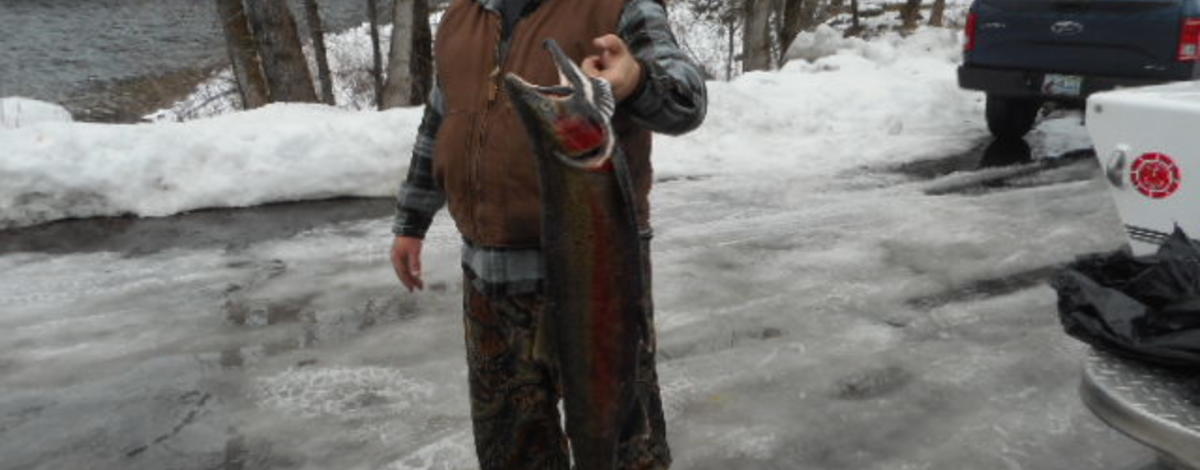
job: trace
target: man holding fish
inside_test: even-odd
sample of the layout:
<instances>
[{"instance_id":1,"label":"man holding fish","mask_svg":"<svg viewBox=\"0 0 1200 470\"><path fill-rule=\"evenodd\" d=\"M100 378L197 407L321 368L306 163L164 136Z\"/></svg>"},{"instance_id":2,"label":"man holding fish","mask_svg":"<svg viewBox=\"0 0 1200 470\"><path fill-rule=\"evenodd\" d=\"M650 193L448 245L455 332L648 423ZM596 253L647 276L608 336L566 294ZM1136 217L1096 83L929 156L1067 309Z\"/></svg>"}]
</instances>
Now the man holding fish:
<instances>
[{"instance_id":1,"label":"man holding fish","mask_svg":"<svg viewBox=\"0 0 1200 470\"><path fill-rule=\"evenodd\" d=\"M464 319L475 444L481 469L570 469L572 460L578 469L666 469L671 463L654 364L654 337L649 288L650 131L679 135L700 126L706 111L706 91L701 72L680 49L671 33L663 0L454 0L439 24L434 53L437 83L421 123L407 176L398 197L392 260L398 277L409 290L422 288L420 257L422 240L435 213L446 205L463 237ZM561 428L557 401L565 399L567 430Z\"/></svg>"}]
</instances>

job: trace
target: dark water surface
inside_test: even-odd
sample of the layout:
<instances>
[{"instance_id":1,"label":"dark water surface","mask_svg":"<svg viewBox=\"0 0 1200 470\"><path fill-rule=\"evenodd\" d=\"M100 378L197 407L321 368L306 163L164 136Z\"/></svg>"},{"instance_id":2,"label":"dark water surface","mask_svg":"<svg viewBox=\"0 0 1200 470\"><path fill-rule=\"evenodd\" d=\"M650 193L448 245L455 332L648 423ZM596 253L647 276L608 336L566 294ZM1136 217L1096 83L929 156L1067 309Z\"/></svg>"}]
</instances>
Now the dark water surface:
<instances>
[{"instance_id":1,"label":"dark water surface","mask_svg":"<svg viewBox=\"0 0 1200 470\"><path fill-rule=\"evenodd\" d=\"M135 81L147 77L160 78L153 86L186 90L209 68L226 62L226 52L217 19L214 0L0 0L0 96L22 96L64 104L78 117L87 117L87 108L112 106L113 94L133 92L127 89L143 85ZM321 0L319 4L327 30L336 31L363 23L367 17L366 0ZM305 29L300 0L289 0L297 22ZM381 16L386 18L391 1L379 0ZM129 107L128 98L114 106ZM118 120L99 116L96 120ZM109 109L104 115L115 114Z\"/></svg>"}]
</instances>

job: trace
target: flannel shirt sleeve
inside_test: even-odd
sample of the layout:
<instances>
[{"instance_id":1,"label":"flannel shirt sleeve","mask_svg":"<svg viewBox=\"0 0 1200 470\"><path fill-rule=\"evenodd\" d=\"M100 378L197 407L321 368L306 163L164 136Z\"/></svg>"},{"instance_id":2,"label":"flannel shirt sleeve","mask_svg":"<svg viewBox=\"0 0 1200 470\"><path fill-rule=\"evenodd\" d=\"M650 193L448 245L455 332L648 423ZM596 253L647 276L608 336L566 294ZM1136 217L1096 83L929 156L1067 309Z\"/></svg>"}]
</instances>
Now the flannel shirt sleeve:
<instances>
[{"instance_id":1,"label":"flannel shirt sleeve","mask_svg":"<svg viewBox=\"0 0 1200 470\"><path fill-rule=\"evenodd\" d=\"M630 0L625 6L619 21L618 34L629 46L632 53L642 65L644 76L639 89L622 102L622 107L629 112L635 123L651 131L674 135L685 133L698 127L704 120L707 109L707 93L704 78L699 68L680 47L670 27L666 10L662 0Z\"/></svg>"},{"instance_id":2,"label":"flannel shirt sleeve","mask_svg":"<svg viewBox=\"0 0 1200 470\"><path fill-rule=\"evenodd\" d=\"M444 100L439 87L435 86L429 97L414 146L407 176L398 191L393 229L394 235L423 238L431 224L434 216L447 203L443 191L438 188L433 176L433 160L436 138L444 116Z\"/></svg>"}]
</instances>

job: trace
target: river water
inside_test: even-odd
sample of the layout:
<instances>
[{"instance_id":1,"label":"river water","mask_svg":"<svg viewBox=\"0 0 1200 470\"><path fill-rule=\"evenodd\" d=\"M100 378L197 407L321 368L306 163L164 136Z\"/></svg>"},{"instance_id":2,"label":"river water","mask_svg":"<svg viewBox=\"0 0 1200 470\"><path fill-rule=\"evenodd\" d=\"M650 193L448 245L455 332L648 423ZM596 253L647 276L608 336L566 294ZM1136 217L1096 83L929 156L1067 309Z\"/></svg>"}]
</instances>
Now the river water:
<instances>
[{"instance_id":1,"label":"river water","mask_svg":"<svg viewBox=\"0 0 1200 470\"><path fill-rule=\"evenodd\" d=\"M78 117L86 108L111 99L118 84L145 77L159 77L183 71L198 71L226 62L226 51L212 0L0 0L0 96L22 96L65 104ZM320 0L321 14L327 30L336 31L365 22L367 17L366 0ZM305 28L300 0L289 0L298 23ZM182 76L176 86L184 87L197 79L194 74ZM382 17L390 10L390 0L378 0Z\"/></svg>"}]
</instances>

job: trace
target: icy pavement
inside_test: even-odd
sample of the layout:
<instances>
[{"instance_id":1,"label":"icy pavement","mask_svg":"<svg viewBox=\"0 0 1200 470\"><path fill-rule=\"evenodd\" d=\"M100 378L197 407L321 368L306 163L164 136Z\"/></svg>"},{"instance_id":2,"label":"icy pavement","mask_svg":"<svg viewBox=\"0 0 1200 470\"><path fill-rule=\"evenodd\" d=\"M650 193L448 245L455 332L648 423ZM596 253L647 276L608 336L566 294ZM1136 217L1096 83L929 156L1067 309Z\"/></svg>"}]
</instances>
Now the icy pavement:
<instances>
[{"instance_id":1,"label":"icy pavement","mask_svg":"<svg viewBox=\"0 0 1200 470\"><path fill-rule=\"evenodd\" d=\"M899 156L895 162L804 173L755 170L726 174L670 172L656 185L654 254L660 375L676 469L1014 470L1142 469L1152 454L1102 425L1081 406L1076 394L1084 348L1061 334L1047 278L1056 266L1082 253L1114 249L1124 240L1096 164L1067 141L1043 138L1055 125L1078 137L1077 120L1050 121L1031 137L1033 154L1066 157L1015 166L979 169L987 144L982 135L958 136L955 153ZM0 408L0 469L474 469L462 341L457 236L445 215L440 216L425 247L428 292L403 293L387 261L390 206L387 200L341 200L146 219L94 219L0 233Z\"/></svg>"}]
</instances>

